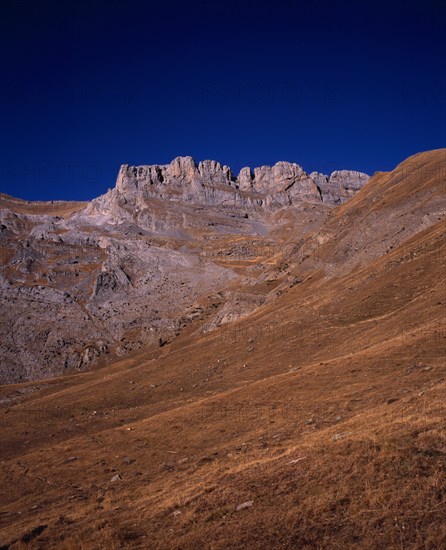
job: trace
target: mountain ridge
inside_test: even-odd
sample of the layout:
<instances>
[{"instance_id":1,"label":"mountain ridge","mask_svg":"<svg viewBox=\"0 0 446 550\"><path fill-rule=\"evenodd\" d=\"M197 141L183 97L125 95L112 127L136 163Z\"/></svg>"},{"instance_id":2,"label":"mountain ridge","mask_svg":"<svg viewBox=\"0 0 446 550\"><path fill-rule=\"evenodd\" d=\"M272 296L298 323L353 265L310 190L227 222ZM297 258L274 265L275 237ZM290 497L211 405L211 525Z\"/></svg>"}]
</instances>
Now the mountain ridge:
<instances>
[{"instance_id":1,"label":"mountain ridge","mask_svg":"<svg viewBox=\"0 0 446 550\"><path fill-rule=\"evenodd\" d=\"M115 190L123 194L142 188L158 187L171 188L182 194L183 200L195 201L204 194L206 203L206 193L200 193L200 187L229 187L232 192L234 204L279 207L293 204L293 200L302 200L319 201L331 204L338 204L343 202L368 181L369 177L366 173L349 170L341 170L333 171L330 176L316 172L306 173L301 166L295 163L280 161L271 166L266 165L254 168L245 167L241 169L237 177L233 175L231 168L213 160L202 161L197 164L191 156L177 157L169 164L132 166L124 163L119 170ZM229 200L231 193L225 193L220 188L220 197L224 200ZM184 190L182 184L189 184L191 188ZM253 195L249 201L249 194Z\"/></svg>"},{"instance_id":2,"label":"mountain ridge","mask_svg":"<svg viewBox=\"0 0 446 550\"><path fill-rule=\"evenodd\" d=\"M171 342L183 331L195 326L208 331L243 318L284 292L314 266L321 265L327 274L352 268L364 255L379 255L422 227L431 224L442 211L441 205L425 208L424 218L400 211L401 221L407 217L406 228L394 237L385 236L390 222L375 211L380 202L371 203L364 212L361 232L341 238L336 220L361 195L366 195L381 181L395 182L402 178L421 178L415 163L426 158L423 170L436 171L428 159L438 157L443 152L429 152L408 159L391 173L379 173L364 184L360 173L336 170L329 179L336 182L336 188L352 193L350 200L344 200L336 190L340 203L336 206L333 193L324 203L315 181L298 164L281 162L271 167L261 167L253 171L255 184L249 192L237 189L247 170L241 169L239 179L231 180L230 169L215 161L204 161L198 164L190 157L178 157L169 164L138 167L122 166L118 174L116 186L105 194L87 203L14 201L2 195L1 224L2 262L0 267L1 307L4 320L13 322L14 333L5 328L0 356L4 367L0 375L3 382L46 377L107 364L114 358L160 343ZM333 248L328 259L321 261L334 242L343 247L341 264L338 259L340 252ZM296 272L294 252L306 260ZM347 216L357 220L359 211Z\"/></svg>"},{"instance_id":3,"label":"mountain ridge","mask_svg":"<svg viewBox=\"0 0 446 550\"><path fill-rule=\"evenodd\" d=\"M14 351L1 357L3 367L16 358L38 364L53 350L74 361L70 368L50 372L54 378L0 386L1 460L3 499L2 540L13 548L31 537L38 547L147 548L359 548L445 548L446 412L446 149L412 157L390 172L376 174L352 199L337 207L305 202L277 210L251 209L248 218L232 218L235 209L150 199L146 218L126 218L119 224L89 224L75 212L41 238L42 230L27 226L20 230L29 237L3 239L7 263L0 272L18 287L2 286L2 305L1 316L3 341L15 337ZM120 355L109 341L108 362L93 370L94 360L78 366L75 361L95 352L88 346L106 335L106 328L116 337L116 347L129 348ZM69 267L76 254L81 265L75 294L65 296ZM54 335L65 330L64 315L71 319L71 345L59 349ZM45 304L38 305L19 300L37 293ZM52 281L36 282L42 274L39 257ZM51 285L60 302L49 305ZM143 341L144 328L154 336ZM31 223L20 216L14 223ZM192 270L196 280L186 278Z\"/></svg>"}]
</instances>

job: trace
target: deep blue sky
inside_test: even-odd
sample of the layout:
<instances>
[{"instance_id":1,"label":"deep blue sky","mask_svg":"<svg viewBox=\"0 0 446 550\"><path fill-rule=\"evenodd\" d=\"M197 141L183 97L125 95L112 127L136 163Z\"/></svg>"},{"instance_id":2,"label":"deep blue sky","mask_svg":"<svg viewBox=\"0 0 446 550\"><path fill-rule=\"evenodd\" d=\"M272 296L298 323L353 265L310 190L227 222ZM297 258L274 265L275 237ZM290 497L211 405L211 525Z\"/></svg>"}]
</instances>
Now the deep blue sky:
<instances>
[{"instance_id":1,"label":"deep blue sky","mask_svg":"<svg viewBox=\"0 0 446 550\"><path fill-rule=\"evenodd\" d=\"M1 104L0 190L27 199L89 199L113 187L119 165L165 163L180 155L192 155L197 161L210 158L231 166L236 174L243 165L254 166L287 160L299 163L308 171L347 168L365 171L388 170L412 153L446 146L446 2L432 0L372 2L262 0L112 1L78 0L38 1L3 0L0 9L0 40L2 64Z\"/></svg>"}]
</instances>

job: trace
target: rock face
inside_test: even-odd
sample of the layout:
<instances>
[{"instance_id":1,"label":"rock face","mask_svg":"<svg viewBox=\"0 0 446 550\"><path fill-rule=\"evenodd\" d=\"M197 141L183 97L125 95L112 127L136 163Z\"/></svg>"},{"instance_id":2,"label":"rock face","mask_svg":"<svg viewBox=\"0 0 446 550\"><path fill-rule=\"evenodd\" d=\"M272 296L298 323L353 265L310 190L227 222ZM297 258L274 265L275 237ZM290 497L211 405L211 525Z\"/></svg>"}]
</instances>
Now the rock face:
<instances>
[{"instance_id":1,"label":"rock face","mask_svg":"<svg viewBox=\"0 0 446 550\"><path fill-rule=\"evenodd\" d=\"M243 168L235 178L230 168L212 160L206 160L196 164L191 156L175 158L169 165L132 166L122 165L118 174L115 188L92 203L92 210L97 213L116 212L117 206L127 205L137 208L143 208L146 200L153 198L211 206L231 206L236 205L247 208L261 207L268 210L272 210L305 202L335 205L346 201L369 180L369 176L364 173L346 170L333 172L330 176L317 173L307 174L299 164L280 161L273 166L256 167L253 171L248 167Z\"/></svg>"},{"instance_id":2,"label":"rock face","mask_svg":"<svg viewBox=\"0 0 446 550\"><path fill-rule=\"evenodd\" d=\"M253 187L253 175L250 168L249 167L245 167L243 168L242 168L239 174L238 179L239 187L241 191L251 191Z\"/></svg>"},{"instance_id":3,"label":"rock face","mask_svg":"<svg viewBox=\"0 0 446 550\"><path fill-rule=\"evenodd\" d=\"M323 174L313 172L310 176L319 188L321 196L323 202L334 205L342 203L349 199L352 196L369 180L369 176L364 173L346 170L334 171L329 177Z\"/></svg>"}]
</instances>

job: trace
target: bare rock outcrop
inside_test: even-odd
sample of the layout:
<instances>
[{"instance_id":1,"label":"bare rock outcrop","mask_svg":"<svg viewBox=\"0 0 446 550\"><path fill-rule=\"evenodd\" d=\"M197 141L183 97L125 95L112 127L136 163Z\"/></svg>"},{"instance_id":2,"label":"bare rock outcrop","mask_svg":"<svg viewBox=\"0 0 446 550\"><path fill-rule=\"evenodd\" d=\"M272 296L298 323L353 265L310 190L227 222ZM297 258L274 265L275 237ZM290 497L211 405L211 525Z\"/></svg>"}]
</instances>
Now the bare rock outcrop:
<instances>
[{"instance_id":1,"label":"bare rock outcrop","mask_svg":"<svg viewBox=\"0 0 446 550\"><path fill-rule=\"evenodd\" d=\"M237 179L238 179L238 182L240 190L245 191L251 191L253 187L253 175L250 168L249 167L245 167L241 169Z\"/></svg>"},{"instance_id":2,"label":"bare rock outcrop","mask_svg":"<svg viewBox=\"0 0 446 550\"><path fill-rule=\"evenodd\" d=\"M366 183L368 175L358 172L345 170L333 172L330 177L317 173L307 174L299 164L281 161L272 166L256 167L253 171L248 167L243 168L236 178L229 167L212 160L204 160L197 165L191 156L175 158L169 165L120 166L115 188L92 202L87 209L87 213L111 217L119 224L123 218L130 218L122 209L132 210L132 216L143 210L148 199L157 199L209 206L235 206L251 209L259 208L272 210L305 202L335 205L344 202Z\"/></svg>"},{"instance_id":3,"label":"bare rock outcrop","mask_svg":"<svg viewBox=\"0 0 446 550\"><path fill-rule=\"evenodd\" d=\"M335 171L329 176L315 172L311 173L310 176L316 184L319 190L323 202L333 205L339 204L344 202L354 195L370 178L367 174L360 172L348 170L342 170L340 171Z\"/></svg>"}]
</instances>

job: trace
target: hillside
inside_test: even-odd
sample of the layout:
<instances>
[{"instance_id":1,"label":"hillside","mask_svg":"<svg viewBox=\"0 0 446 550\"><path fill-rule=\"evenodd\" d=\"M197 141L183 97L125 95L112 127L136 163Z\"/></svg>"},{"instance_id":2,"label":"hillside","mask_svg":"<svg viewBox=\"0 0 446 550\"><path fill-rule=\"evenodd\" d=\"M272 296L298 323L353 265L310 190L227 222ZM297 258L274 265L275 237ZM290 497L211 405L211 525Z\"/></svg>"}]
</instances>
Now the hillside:
<instances>
[{"instance_id":1,"label":"hillside","mask_svg":"<svg viewBox=\"0 0 446 550\"><path fill-rule=\"evenodd\" d=\"M170 165L130 167L123 164L118 174L115 187L89 203L51 202L28 202L0 194L0 333L0 383L6 383L40 379L105 365L119 358L147 347L172 341L196 318L207 318L210 328L233 318L232 303L243 302L238 317L250 312L264 301L268 288L251 290L266 273L292 235L294 240L319 228L334 207L351 197L369 178L364 174L351 171L336 171L329 176L315 173L308 175L299 165L283 162L254 169L245 168L235 178L229 168L214 161L195 162L191 157L177 157Z\"/></svg>"},{"instance_id":2,"label":"hillside","mask_svg":"<svg viewBox=\"0 0 446 550\"><path fill-rule=\"evenodd\" d=\"M148 211L138 210L136 222L143 233L126 242L128 256L142 258L149 267L157 253L171 286L160 285L154 304L172 300L171 322L165 313L155 337L133 347L120 357L113 351L106 367L0 387L2 495L0 542L7 548L209 548L438 549L446 547L446 402L446 148L414 155L388 173L377 173L345 200L308 199L308 180L304 198L284 208L278 199L266 205L244 204L248 218L233 218L238 211L181 199L173 210L160 196L151 196ZM135 204L122 200L131 181L73 214L72 220L99 219L110 211L120 232L133 230L128 218L148 196L132 191ZM95 288L104 261L124 303L127 285L110 258L118 258L116 229L101 258L85 246L82 261L94 276L83 270L78 290ZM44 266L55 228L47 230L40 250ZM19 284L34 289L36 271L30 270ZM127 261L120 268L131 282L136 279L127 266L141 265ZM103 298L113 305L118 298L107 287ZM150 256L142 257L144 239L151 239ZM131 319L147 319L140 310ZM263 193L260 187L247 193Z\"/></svg>"}]
</instances>

